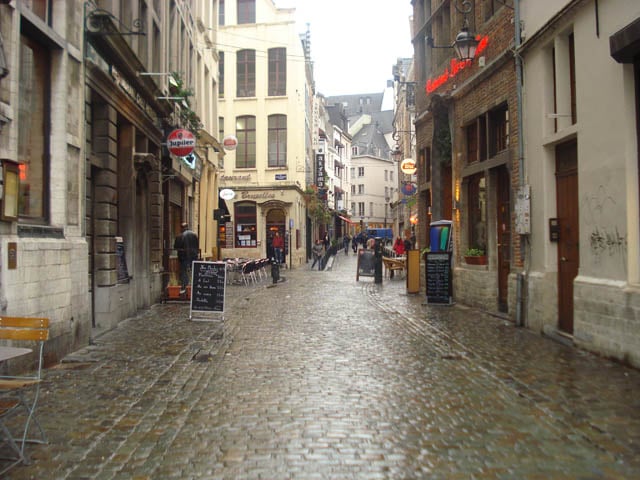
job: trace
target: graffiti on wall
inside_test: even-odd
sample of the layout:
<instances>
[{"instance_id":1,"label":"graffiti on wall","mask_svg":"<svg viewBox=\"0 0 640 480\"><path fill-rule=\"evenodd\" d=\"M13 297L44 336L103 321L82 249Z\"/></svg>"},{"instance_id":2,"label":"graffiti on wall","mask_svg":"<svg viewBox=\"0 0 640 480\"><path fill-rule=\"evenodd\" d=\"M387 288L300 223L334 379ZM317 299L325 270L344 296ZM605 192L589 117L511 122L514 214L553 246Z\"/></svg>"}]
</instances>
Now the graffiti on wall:
<instances>
[{"instance_id":1,"label":"graffiti on wall","mask_svg":"<svg viewBox=\"0 0 640 480\"><path fill-rule=\"evenodd\" d=\"M608 192L604 185L600 185L594 194L585 196L583 203L583 207L585 214L585 223L588 227L589 235L589 245L591 254L595 257L596 262L601 262L604 257L617 257L621 262L626 271L627 241L627 237L626 232L622 231L616 223L617 219L615 218L613 213L616 206L616 201Z\"/></svg>"}]
</instances>

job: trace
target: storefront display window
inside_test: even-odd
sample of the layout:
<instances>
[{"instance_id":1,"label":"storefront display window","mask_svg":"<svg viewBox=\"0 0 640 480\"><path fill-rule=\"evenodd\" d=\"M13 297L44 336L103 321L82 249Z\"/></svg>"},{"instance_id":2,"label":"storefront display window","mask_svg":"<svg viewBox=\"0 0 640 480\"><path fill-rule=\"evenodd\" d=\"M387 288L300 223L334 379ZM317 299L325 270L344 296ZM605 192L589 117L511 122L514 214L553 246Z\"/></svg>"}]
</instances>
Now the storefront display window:
<instances>
[{"instance_id":1,"label":"storefront display window","mask_svg":"<svg viewBox=\"0 0 640 480\"><path fill-rule=\"evenodd\" d=\"M238 248L253 248L257 247L256 205L252 202L242 202L234 205L235 233L235 246Z\"/></svg>"},{"instance_id":2,"label":"storefront display window","mask_svg":"<svg viewBox=\"0 0 640 480\"><path fill-rule=\"evenodd\" d=\"M487 231L486 216L486 183L484 174L481 173L468 178L467 190L468 196L468 209L469 215L468 234L469 240L468 244L469 248L475 248L480 249L486 252L486 235Z\"/></svg>"}]
</instances>

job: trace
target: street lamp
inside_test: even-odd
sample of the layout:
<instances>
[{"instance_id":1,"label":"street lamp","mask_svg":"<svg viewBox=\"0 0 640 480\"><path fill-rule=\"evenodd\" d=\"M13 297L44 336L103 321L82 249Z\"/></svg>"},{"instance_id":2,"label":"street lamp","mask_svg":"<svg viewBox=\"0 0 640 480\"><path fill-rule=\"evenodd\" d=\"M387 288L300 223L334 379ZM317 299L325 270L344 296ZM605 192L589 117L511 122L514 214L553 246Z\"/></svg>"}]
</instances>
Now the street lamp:
<instances>
[{"instance_id":1,"label":"street lamp","mask_svg":"<svg viewBox=\"0 0 640 480\"><path fill-rule=\"evenodd\" d=\"M454 6L458 12L463 14L463 25L455 40L452 45L444 46L438 46L434 45L434 40L430 37L426 37L426 41L429 47L434 48L454 48L460 61L472 60L475 56L476 50L479 42L471 32L469 32L468 15L473 9L473 0L454 0Z\"/></svg>"}]
</instances>

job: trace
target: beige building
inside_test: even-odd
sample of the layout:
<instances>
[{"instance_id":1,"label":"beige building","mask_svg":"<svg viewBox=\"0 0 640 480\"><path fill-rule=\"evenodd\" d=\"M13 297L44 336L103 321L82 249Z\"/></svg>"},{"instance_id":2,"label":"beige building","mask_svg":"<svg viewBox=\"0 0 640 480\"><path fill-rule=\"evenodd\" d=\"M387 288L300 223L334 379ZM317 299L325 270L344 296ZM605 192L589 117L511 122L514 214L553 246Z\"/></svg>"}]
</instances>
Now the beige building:
<instances>
[{"instance_id":1,"label":"beige building","mask_svg":"<svg viewBox=\"0 0 640 480\"><path fill-rule=\"evenodd\" d=\"M530 328L563 338L589 350L640 366L640 210L639 206L640 58L640 3L635 0L598 1L588 0L520 0L525 37L522 52L524 67L524 123L526 143L525 160L526 177L531 189L531 254L526 268L527 324Z\"/></svg>"},{"instance_id":2,"label":"beige building","mask_svg":"<svg viewBox=\"0 0 640 480\"><path fill-rule=\"evenodd\" d=\"M309 162L308 153L308 110L310 105L307 69L308 55L296 30L295 9L278 9L271 0L257 0L241 3L230 2L221 16L218 37L220 56L219 112L223 136L233 136L238 140L237 148L226 153L219 187L235 192L233 198L225 202L232 219L224 225L221 237L221 257L238 257L261 258L272 255L271 240L276 232L285 237L285 253L287 264L298 266L306 261L307 239L306 205L303 194Z\"/></svg>"}]
</instances>

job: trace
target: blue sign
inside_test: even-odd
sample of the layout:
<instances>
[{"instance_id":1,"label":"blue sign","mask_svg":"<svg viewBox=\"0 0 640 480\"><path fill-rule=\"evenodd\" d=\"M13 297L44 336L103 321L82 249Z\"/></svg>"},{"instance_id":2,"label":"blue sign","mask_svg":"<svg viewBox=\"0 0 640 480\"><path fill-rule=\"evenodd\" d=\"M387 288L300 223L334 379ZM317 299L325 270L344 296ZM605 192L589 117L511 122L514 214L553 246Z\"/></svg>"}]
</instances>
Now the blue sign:
<instances>
[{"instance_id":1,"label":"blue sign","mask_svg":"<svg viewBox=\"0 0 640 480\"><path fill-rule=\"evenodd\" d=\"M285 180L287 179L287 175L285 174L275 174L275 180Z\"/></svg>"},{"instance_id":2,"label":"blue sign","mask_svg":"<svg viewBox=\"0 0 640 480\"><path fill-rule=\"evenodd\" d=\"M403 184L401 188L402 193L407 196L410 196L415 194L417 190L415 183L409 182L404 184Z\"/></svg>"}]
</instances>

